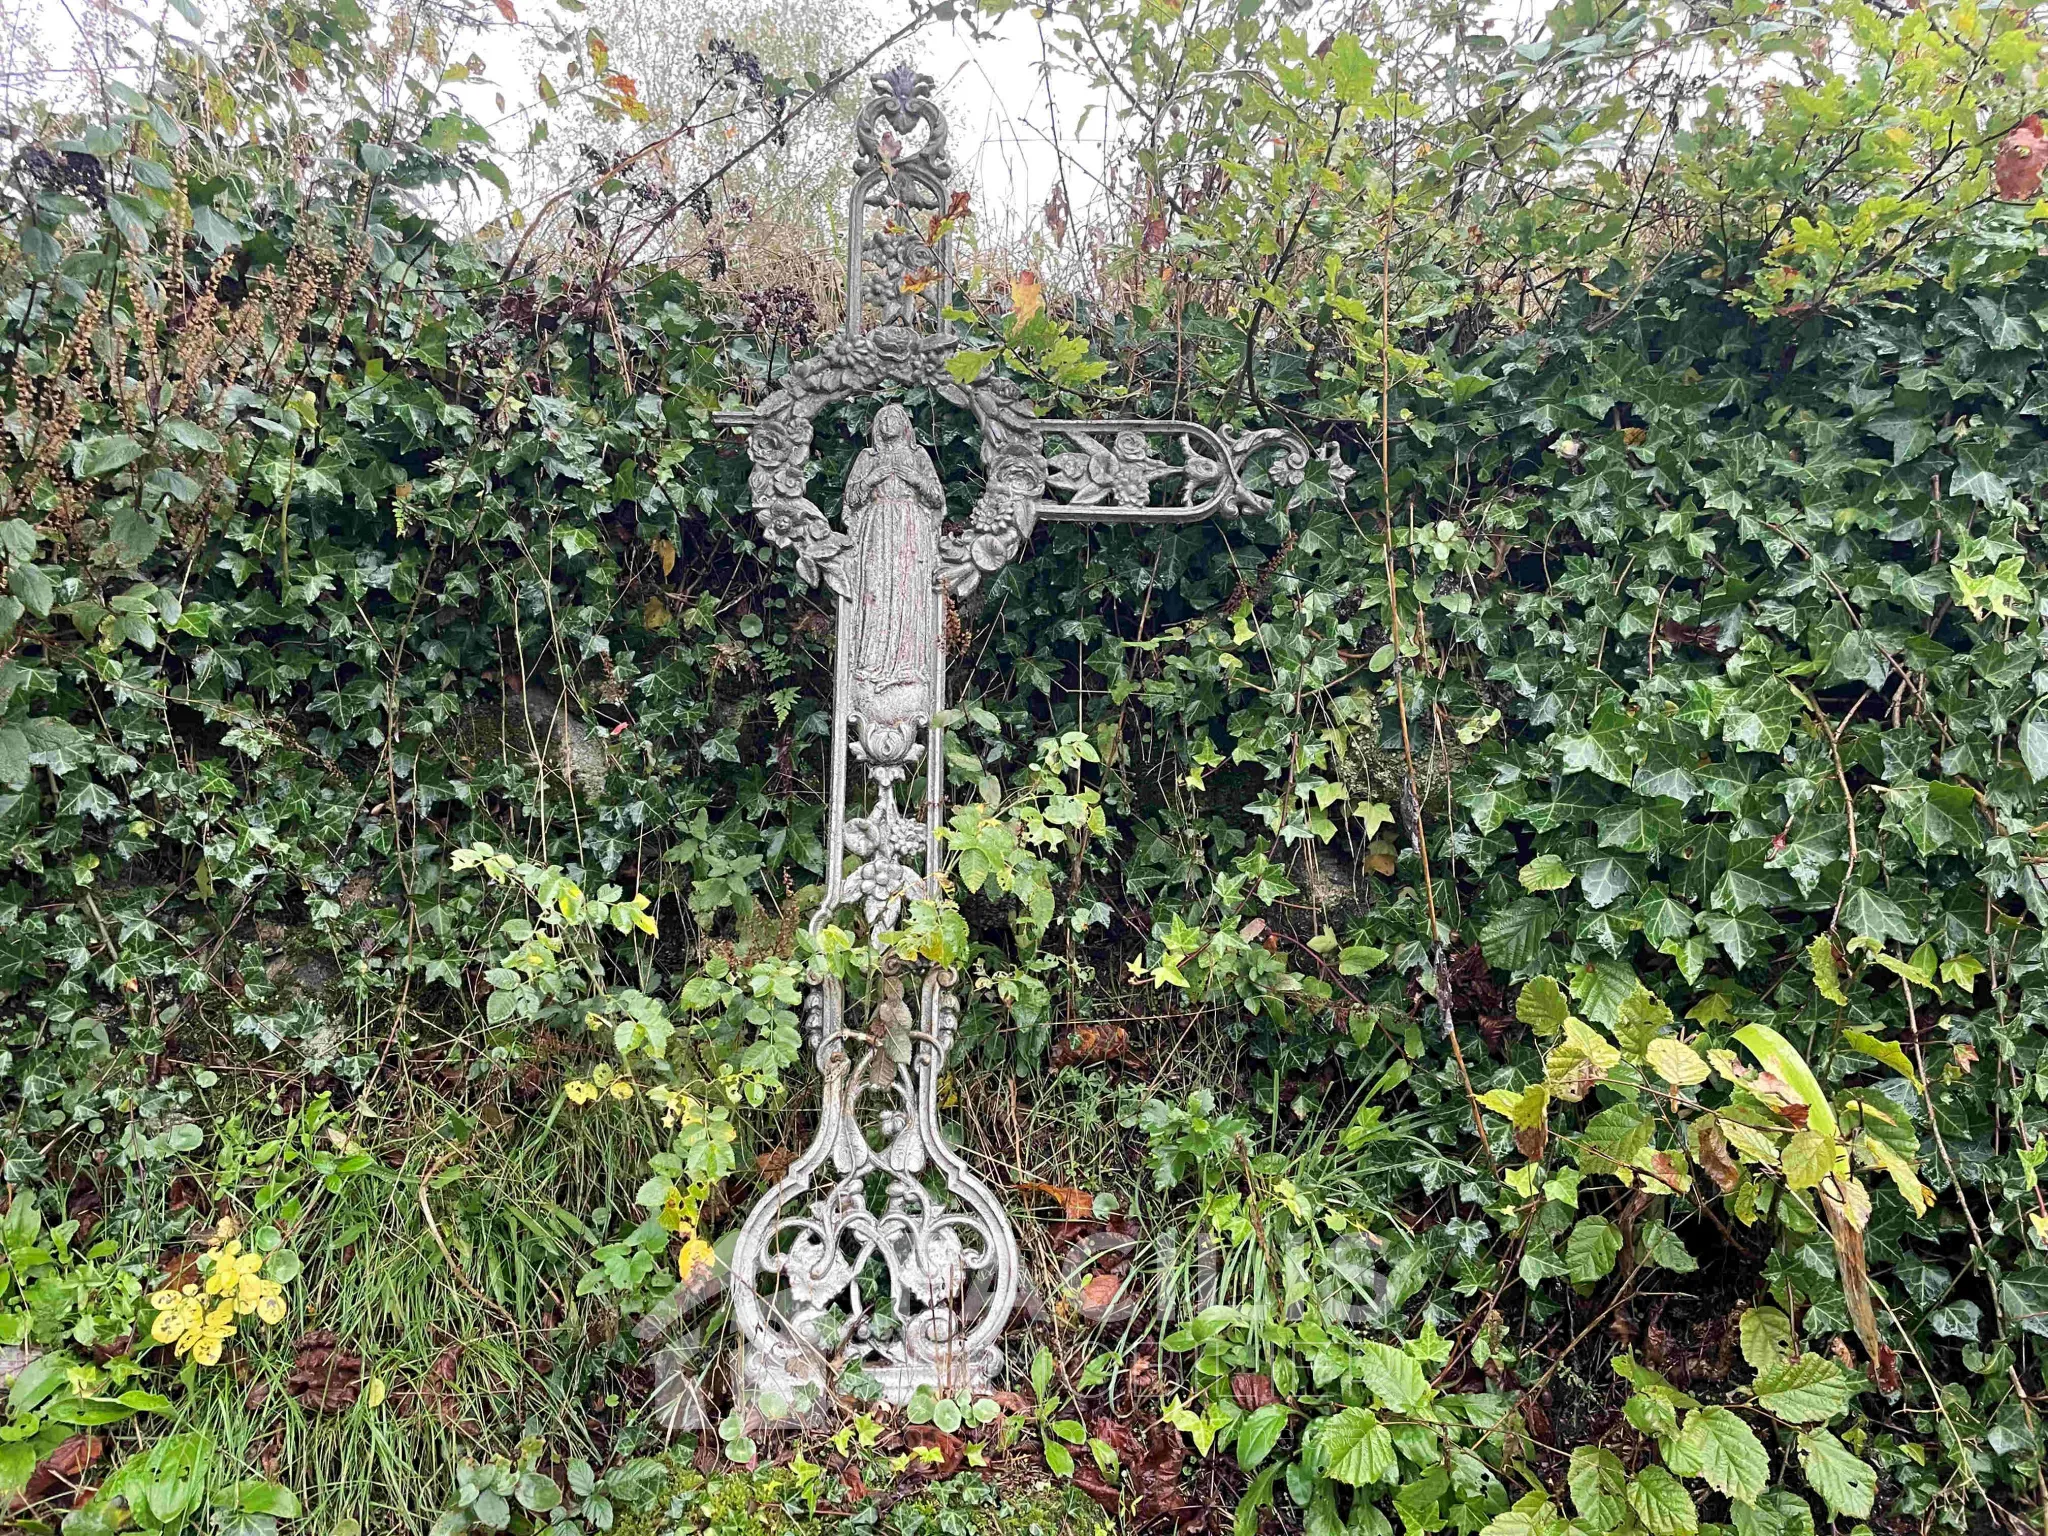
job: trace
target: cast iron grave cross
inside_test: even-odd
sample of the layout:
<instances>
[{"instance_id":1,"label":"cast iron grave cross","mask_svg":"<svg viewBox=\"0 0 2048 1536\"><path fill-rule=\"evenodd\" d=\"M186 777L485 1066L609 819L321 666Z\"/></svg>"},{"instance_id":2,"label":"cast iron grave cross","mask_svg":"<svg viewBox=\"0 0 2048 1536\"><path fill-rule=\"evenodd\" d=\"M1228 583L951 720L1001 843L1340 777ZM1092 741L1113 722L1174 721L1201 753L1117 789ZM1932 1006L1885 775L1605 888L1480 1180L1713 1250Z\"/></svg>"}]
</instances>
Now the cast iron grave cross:
<instances>
[{"instance_id":1,"label":"cast iron grave cross","mask_svg":"<svg viewBox=\"0 0 2048 1536\"><path fill-rule=\"evenodd\" d=\"M893 926L904 901L937 897L944 784L945 607L1018 558L1038 521L1185 523L1269 507L1242 480L1252 456L1272 453L1271 478L1298 484L1309 459L1307 444L1284 428L1233 435L1175 419L1041 420L1012 381L961 382L945 366L959 344L945 315L951 296L947 130L926 77L902 66L878 80L855 120L860 152L849 202L846 325L753 410L721 414L720 423L748 431L753 509L768 543L795 551L799 573L837 595L836 672L830 758L826 893L809 921L813 934L855 904L872 931ZM828 975L805 999L805 1034L824 1079L819 1126L811 1143L751 1211L732 1254L730 1295L741 1336L741 1389L747 1401L802 1412L854 1365L899 1404L926 1383L944 1394L994 1383L1001 1335L1019 1291L1020 1251L1001 1200L950 1147L939 1125L936 1090L958 1022L957 977L949 968L908 964L890 953L851 1018L844 987ZM970 410L980 430L985 488L967 523L948 526L939 472L902 403L882 404L847 480L838 524L808 498L813 422L830 405L922 390ZM909 793L916 773L925 776L921 807Z\"/></svg>"}]
</instances>

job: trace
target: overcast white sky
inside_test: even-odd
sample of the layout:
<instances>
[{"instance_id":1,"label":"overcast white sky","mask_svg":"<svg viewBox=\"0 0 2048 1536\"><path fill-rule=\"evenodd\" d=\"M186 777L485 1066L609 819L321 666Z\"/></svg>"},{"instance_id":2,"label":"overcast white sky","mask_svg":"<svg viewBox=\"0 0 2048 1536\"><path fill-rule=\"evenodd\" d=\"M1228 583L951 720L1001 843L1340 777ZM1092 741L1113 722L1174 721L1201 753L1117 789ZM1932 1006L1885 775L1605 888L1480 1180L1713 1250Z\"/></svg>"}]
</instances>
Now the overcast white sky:
<instances>
[{"instance_id":1,"label":"overcast white sky","mask_svg":"<svg viewBox=\"0 0 2048 1536\"><path fill-rule=\"evenodd\" d=\"M1049 92L1038 68L1044 53L1037 20L1023 6L993 24L994 38L976 39L960 24L933 24L882 62L905 56L935 78L951 122L955 164L974 191L985 231L1023 232L1035 225L1064 168L1072 201L1085 209L1105 163L1101 144L1111 122L1106 111L1087 112L1091 100L1081 81L1055 71ZM551 9L552 0L517 0L522 26L497 26L467 43L485 61L485 80L460 89L473 116L495 126L507 163L526 138L538 101L530 25L579 24L579 19ZM91 26L93 0L0 0L0 24L11 15L36 38L49 64L61 72L78 60L84 28ZM903 0L846 0L880 18L884 36L908 13ZM700 6L677 0L673 9L677 33L695 35L705 26ZM162 0L146 0L132 9L145 16L171 15L174 30L187 30ZM219 9L218 0L200 2L209 14Z\"/></svg>"}]
</instances>

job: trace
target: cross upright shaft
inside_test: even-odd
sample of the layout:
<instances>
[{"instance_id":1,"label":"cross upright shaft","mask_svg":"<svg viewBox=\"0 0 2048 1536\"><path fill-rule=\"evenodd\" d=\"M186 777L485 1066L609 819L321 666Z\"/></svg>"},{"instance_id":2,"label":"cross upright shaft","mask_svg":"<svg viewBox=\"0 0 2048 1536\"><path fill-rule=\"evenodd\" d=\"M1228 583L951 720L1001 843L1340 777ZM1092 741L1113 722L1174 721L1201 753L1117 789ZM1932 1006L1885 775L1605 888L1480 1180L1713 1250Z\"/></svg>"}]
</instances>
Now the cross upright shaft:
<instances>
[{"instance_id":1,"label":"cross upright shaft","mask_svg":"<svg viewBox=\"0 0 2048 1536\"><path fill-rule=\"evenodd\" d=\"M753 410L720 414L720 423L747 431L754 512L768 544L794 550L799 573L836 594L837 615L825 894L809 920L813 934L854 905L871 931L893 927L904 901L937 897L944 790L944 614L947 595L964 598L1020 555L1039 520L1183 523L1270 507L1243 482L1249 460L1272 453L1272 479L1298 484L1309 459L1308 445L1286 428L1234 435L1180 419L1041 420L1012 380L961 383L944 365L959 344L950 323L954 201L945 124L927 77L902 65L877 79L854 124L860 151L850 198L846 325ZM767 1413L805 1412L856 1367L890 1400L903 1403L922 1384L944 1392L992 1384L1020 1277L1019 1247L1000 1198L960 1159L938 1125L937 1084L958 1025L957 975L943 966L916 967L888 954L849 1021L845 987L828 975L806 997L804 1029L825 1082L816 1137L750 1212L730 1262L743 1395ZM933 393L972 412L981 434L985 489L966 524L947 526L941 477L896 392ZM848 478L837 525L807 496L814 422L830 405L861 398L885 398ZM926 779L921 818L897 797L920 766ZM849 816L849 779L865 803Z\"/></svg>"}]
</instances>

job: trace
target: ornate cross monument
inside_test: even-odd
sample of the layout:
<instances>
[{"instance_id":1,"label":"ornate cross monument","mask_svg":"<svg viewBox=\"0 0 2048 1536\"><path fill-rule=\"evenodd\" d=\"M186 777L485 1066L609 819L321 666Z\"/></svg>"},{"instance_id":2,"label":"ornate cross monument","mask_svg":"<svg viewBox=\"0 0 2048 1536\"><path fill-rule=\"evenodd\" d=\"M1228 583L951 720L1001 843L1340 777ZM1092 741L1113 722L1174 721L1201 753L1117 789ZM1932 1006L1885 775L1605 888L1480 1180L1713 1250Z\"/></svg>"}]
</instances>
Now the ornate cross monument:
<instances>
[{"instance_id":1,"label":"ornate cross monument","mask_svg":"<svg viewBox=\"0 0 2048 1536\"><path fill-rule=\"evenodd\" d=\"M944 787L945 608L1019 557L1039 521L1184 523L1270 507L1243 479L1252 457L1270 453L1273 480L1299 484L1310 455L1306 443L1286 429L1231 435L1178 419L1041 420L1013 382L960 383L944 365L959 344L945 315L951 296L947 130L926 77L902 66L877 80L855 123L860 152L849 201L846 325L752 411L721 414L720 423L748 432L753 508L767 542L795 552L799 573L837 595L837 638L825 895L809 921L813 933L854 905L871 930L893 926L905 901L937 896ZM797 1410L855 1364L900 1403L924 1383L946 1393L993 1382L1000 1337L1019 1291L1020 1250L1000 1199L949 1146L939 1124L936 1088L959 1022L955 973L888 958L853 1011L838 980L819 982L804 1005L805 1033L824 1081L816 1138L750 1212L732 1256L730 1297L742 1335L742 1397L775 1393ZM949 525L940 474L899 394L935 396L971 411L982 436L983 490L967 522ZM837 523L808 497L814 422L830 405L883 398L845 485Z\"/></svg>"}]
</instances>

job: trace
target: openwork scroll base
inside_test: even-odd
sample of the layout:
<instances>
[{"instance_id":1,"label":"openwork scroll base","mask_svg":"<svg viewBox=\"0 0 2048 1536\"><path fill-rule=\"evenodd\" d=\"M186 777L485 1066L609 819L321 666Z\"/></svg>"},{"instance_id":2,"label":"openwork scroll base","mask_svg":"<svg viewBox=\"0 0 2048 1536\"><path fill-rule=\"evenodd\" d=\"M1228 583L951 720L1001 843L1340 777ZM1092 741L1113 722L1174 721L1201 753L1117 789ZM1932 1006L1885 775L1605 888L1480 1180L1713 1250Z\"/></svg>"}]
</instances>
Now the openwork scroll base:
<instances>
[{"instance_id":1,"label":"openwork scroll base","mask_svg":"<svg viewBox=\"0 0 2048 1536\"><path fill-rule=\"evenodd\" d=\"M837 1390L862 1386L891 1403L907 1403L921 1385L945 1394L994 1385L1000 1366L998 1339L1018 1292L1020 1256L1014 1232L995 1193L966 1166L944 1137L936 1111L939 1080L958 1023L953 972L938 967L917 974L891 955L874 983L863 1028L848 1027L840 984L829 979L814 990L807 1013L825 1082L817 1134L780 1183L755 1206L734 1249L733 1271L757 1282L736 1286L733 1295L742 1338L740 1377L744 1397L763 1410L805 1415ZM916 1013L905 995L907 983L916 987Z\"/></svg>"}]
</instances>

